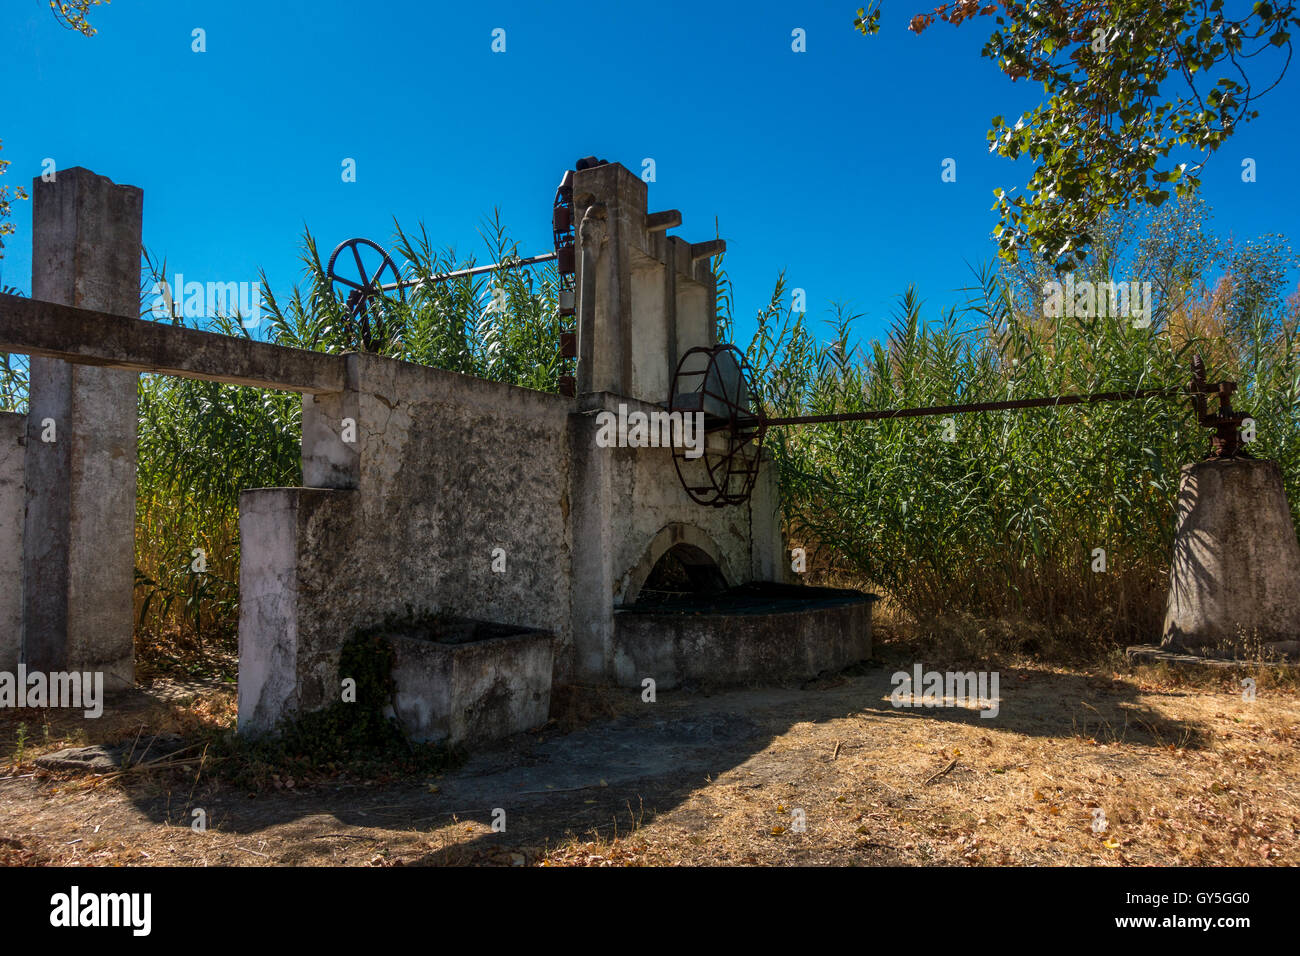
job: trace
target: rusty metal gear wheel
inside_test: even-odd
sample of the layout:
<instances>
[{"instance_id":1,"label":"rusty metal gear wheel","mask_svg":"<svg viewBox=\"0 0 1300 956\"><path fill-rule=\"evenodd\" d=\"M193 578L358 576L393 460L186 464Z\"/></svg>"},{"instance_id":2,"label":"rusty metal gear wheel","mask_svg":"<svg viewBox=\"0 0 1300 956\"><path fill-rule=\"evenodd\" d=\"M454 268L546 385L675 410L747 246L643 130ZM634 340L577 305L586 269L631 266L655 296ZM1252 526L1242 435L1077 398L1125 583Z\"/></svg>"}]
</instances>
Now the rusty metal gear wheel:
<instances>
[{"instance_id":1,"label":"rusty metal gear wheel","mask_svg":"<svg viewBox=\"0 0 1300 956\"><path fill-rule=\"evenodd\" d=\"M345 301L347 319L350 324L350 339L363 349L370 352L375 336L372 332L372 318L376 333L380 325L377 303L381 301L386 291L385 285L401 294L401 278L396 265L384 249L377 243L365 238L353 238L345 241L335 248L329 259L326 272L337 294L339 285L348 290ZM362 253L363 249L378 253L378 266L367 265ZM346 250L352 254L339 263L339 257ZM385 272L391 276L391 280L385 284ZM355 265L355 277L351 271Z\"/></svg>"},{"instance_id":2,"label":"rusty metal gear wheel","mask_svg":"<svg viewBox=\"0 0 1300 956\"><path fill-rule=\"evenodd\" d=\"M717 507L744 503L749 498L757 477L765 427L761 414L756 411L756 396L751 369L742 352L733 345L692 348L683 355L674 374L670 404L670 411L701 416L704 430L702 454L692 458L688 446L674 446L673 453L678 476L689 496L697 503Z\"/></svg>"}]
</instances>

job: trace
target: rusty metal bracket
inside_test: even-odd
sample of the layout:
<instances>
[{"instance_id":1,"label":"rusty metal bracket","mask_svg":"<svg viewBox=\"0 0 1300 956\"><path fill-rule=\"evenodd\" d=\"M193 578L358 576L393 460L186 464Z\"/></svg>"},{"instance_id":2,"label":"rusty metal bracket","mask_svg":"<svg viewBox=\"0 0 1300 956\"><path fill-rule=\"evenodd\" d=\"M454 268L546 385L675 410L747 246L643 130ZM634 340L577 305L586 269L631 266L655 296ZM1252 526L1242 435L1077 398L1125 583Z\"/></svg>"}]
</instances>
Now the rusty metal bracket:
<instances>
[{"instance_id":1,"label":"rusty metal bracket","mask_svg":"<svg viewBox=\"0 0 1300 956\"><path fill-rule=\"evenodd\" d=\"M1237 382L1227 381L1206 383L1204 363L1200 354L1192 359L1193 377L1186 390L1192 395L1193 405L1200 425L1214 429L1207 460L1246 458L1254 457L1245 449L1241 434L1242 424L1251 417L1248 412L1233 410L1232 397L1237 388ZM1218 397L1218 408L1215 414L1209 414L1207 398L1210 394Z\"/></svg>"}]
</instances>

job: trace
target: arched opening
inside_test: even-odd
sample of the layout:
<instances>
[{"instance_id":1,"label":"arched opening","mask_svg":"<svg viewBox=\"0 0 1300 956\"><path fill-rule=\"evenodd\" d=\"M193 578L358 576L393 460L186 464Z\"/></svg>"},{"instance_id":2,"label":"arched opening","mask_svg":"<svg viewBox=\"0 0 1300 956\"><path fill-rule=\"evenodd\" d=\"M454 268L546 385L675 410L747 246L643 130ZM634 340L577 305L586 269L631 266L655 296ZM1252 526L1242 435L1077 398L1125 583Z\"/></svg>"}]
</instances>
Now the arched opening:
<instances>
[{"instance_id":1,"label":"arched opening","mask_svg":"<svg viewBox=\"0 0 1300 956\"><path fill-rule=\"evenodd\" d=\"M663 526L645 546L640 558L621 578L616 588L616 605L620 607L663 603L669 601L707 596L723 591L741 579L727 556L702 529L686 523L674 522Z\"/></svg>"},{"instance_id":2,"label":"arched opening","mask_svg":"<svg viewBox=\"0 0 1300 956\"><path fill-rule=\"evenodd\" d=\"M727 581L714 559L702 549L691 544L679 543L666 550L652 568L635 599L637 605L661 605L680 600L718 594L727 589Z\"/></svg>"}]
</instances>

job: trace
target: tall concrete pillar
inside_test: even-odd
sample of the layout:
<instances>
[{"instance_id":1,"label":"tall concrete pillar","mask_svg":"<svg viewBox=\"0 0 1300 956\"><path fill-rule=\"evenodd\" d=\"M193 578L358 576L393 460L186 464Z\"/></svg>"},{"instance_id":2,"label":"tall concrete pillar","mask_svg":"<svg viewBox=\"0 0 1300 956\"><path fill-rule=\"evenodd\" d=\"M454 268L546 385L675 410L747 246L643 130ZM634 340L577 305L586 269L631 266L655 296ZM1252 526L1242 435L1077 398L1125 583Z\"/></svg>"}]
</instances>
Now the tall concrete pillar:
<instances>
[{"instance_id":1,"label":"tall concrete pillar","mask_svg":"<svg viewBox=\"0 0 1300 956\"><path fill-rule=\"evenodd\" d=\"M577 218L577 275L579 322L579 393L606 391L616 394L631 394L632 369L633 269L635 255L646 243L645 229L647 185L628 169L614 162L577 171L573 181L574 208Z\"/></svg>"},{"instance_id":2,"label":"tall concrete pillar","mask_svg":"<svg viewBox=\"0 0 1300 956\"><path fill-rule=\"evenodd\" d=\"M1270 649L1291 653L1300 639L1300 549L1277 463L1249 458L1205 461L1183 467L1177 510L1178 520L1169 578L1169 590L1162 645L1203 654L1242 655Z\"/></svg>"},{"instance_id":3,"label":"tall concrete pillar","mask_svg":"<svg viewBox=\"0 0 1300 956\"><path fill-rule=\"evenodd\" d=\"M20 660L23 607L22 539L25 507L24 474L26 419L24 415L0 411L0 672L14 672Z\"/></svg>"},{"instance_id":4,"label":"tall concrete pillar","mask_svg":"<svg viewBox=\"0 0 1300 956\"><path fill-rule=\"evenodd\" d=\"M656 404L665 402L680 356L692 347L716 344L716 283L709 260L726 246L717 240L695 244L665 233L682 222L676 210L647 212L647 187L640 177L616 162L579 169L573 176L574 211L578 219L576 234L576 271L578 330L577 394L606 392Z\"/></svg>"},{"instance_id":5,"label":"tall concrete pillar","mask_svg":"<svg viewBox=\"0 0 1300 956\"><path fill-rule=\"evenodd\" d=\"M32 356L25 470L23 657L29 671L89 670L103 672L106 688L130 686L134 679L133 642L134 541L138 412L136 374ZM33 298L138 318L143 195L139 188L118 185L81 167L58 171L55 182L33 182Z\"/></svg>"}]
</instances>

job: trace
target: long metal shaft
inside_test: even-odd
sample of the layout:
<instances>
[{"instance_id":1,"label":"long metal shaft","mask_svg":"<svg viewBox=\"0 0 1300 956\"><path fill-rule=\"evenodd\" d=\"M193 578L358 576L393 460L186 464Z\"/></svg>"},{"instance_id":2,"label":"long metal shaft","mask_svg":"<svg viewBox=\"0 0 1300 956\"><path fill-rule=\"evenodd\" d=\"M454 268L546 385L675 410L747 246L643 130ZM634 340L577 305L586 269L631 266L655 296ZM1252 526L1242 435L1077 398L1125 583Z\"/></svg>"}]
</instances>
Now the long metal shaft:
<instances>
[{"instance_id":1,"label":"long metal shaft","mask_svg":"<svg viewBox=\"0 0 1300 956\"><path fill-rule=\"evenodd\" d=\"M953 405L898 409L886 409L852 413L764 418L763 423L766 427L792 425L877 420L1040 407L1049 407L1131 400L1158 397L1172 397L1188 393L1188 388L1144 389L1116 392L1095 393Z\"/></svg>"},{"instance_id":2,"label":"long metal shaft","mask_svg":"<svg viewBox=\"0 0 1300 956\"><path fill-rule=\"evenodd\" d=\"M551 261L557 259L557 253L551 252L515 260L464 269L419 279L414 279L380 285L379 289L385 292L407 289L427 283L437 283L452 279L483 274L503 269L516 269L543 262Z\"/></svg>"}]
</instances>

